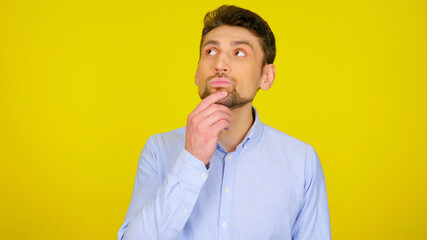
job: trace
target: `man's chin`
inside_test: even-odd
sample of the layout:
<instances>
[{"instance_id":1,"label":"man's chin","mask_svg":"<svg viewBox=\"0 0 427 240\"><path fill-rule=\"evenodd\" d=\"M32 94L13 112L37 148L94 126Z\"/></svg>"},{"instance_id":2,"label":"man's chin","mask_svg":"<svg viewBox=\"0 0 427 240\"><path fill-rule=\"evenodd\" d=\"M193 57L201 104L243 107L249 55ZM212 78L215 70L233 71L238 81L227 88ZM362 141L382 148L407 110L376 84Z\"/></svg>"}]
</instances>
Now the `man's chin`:
<instances>
[{"instance_id":1,"label":"man's chin","mask_svg":"<svg viewBox=\"0 0 427 240\"><path fill-rule=\"evenodd\" d=\"M231 96L229 95L226 96L226 97L217 101L216 103L219 104L226 106L230 105L231 100Z\"/></svg>"},{"instance_id":2,"label":"man's chin","mask_svg":"<svg viewBox=\"0 0 427 240\"><path fill-rule=\"evenodd\" d=\"M232 88L224 87L214 87L216 88L209 87L211 88L207 88L202 94L200 94L201 99L203 99L217 92L224 91L228 93L227 97L223 98L226 99L232 94L233 90ZM224 103L227 101L223 101Z\"/></svg>"}]
</instances>

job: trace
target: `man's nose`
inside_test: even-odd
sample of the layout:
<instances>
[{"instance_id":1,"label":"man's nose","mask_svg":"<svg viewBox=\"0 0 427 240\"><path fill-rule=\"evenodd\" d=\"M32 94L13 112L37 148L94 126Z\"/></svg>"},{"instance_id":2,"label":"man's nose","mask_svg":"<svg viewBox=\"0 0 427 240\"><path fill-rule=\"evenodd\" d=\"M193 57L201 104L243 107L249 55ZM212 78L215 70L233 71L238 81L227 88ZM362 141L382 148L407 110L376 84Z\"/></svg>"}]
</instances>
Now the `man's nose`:
<instances>
[{"instance_id":1,"label":"man's nose","mask_svg":"<svg viewBox=\"0 0 427 240\"><path fill-rule=\"evenodd\" d=\"M230 64L229 60L225 54L220 54L218 57L214 67L214 71L217 73L224 73L228 74L229 73L231 69L230 68Z\"/></svg>"}]
</instances>

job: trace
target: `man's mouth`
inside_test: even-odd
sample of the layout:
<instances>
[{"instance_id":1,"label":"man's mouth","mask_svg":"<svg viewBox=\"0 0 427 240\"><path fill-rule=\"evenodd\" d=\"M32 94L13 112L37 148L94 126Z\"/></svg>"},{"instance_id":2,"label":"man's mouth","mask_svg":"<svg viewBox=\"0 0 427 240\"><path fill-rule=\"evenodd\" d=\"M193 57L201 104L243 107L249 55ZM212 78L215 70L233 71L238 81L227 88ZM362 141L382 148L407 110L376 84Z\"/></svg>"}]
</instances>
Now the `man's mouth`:
<instances>
[{"instance_id":1,"label":"man's mouth","mask_svg":"<svg viewBox=\"0 0 427 240\"><path fill-rule=\"evenodd\" d=\"M231 85L231 81L226 78L222 77L216 77L212 79L207 83L211 86L214 87L223 87Z\"/></svg>"}]
</instances>

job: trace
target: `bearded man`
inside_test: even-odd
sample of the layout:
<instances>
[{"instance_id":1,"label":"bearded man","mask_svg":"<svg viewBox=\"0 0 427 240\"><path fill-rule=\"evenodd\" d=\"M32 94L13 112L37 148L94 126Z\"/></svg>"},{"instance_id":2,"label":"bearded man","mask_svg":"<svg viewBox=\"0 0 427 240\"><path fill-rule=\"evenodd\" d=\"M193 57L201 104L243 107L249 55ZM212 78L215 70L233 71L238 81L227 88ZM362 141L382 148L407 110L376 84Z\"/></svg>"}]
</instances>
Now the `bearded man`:
<instances>
[{"instance_id":1,"label":"bearded man","mask_svg":"<svg viewBox=\"0 0 427 240\"><path fill-rule=\"evenodd\" d=\"M275 77L275 67L273 63L276 53L275 38L267 22L255 13L235 6L222 6L205 16L200 48L200 56L195 77L201 101L188 117L186 127L155 135L148 139L140 157L131 200L124 222L118 233L118 239L203 240L245 240L290 239L301 240L330 239L329 210L324 176L320 161L314 149L309 145L262 123L256 110L251 104L259 89L268 90L273 84Z\"/></svg>"}]
</instances>

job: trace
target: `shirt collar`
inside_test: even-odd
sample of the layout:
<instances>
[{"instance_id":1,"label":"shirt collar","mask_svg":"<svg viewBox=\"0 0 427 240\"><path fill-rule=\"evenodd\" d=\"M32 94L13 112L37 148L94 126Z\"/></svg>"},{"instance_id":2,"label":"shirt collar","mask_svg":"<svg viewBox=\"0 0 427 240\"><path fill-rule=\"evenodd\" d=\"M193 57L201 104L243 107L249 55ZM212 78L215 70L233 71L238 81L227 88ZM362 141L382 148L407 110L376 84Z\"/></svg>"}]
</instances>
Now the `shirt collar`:
<instances>
[{"instance_id":1,"label":"shirt collar","mask_svg":"<svg viewBox=\"0 0 427 240\"><path fill-rule=\"evenodd\" d=\"M254 118L254 121L251 127L247 133L245 137L242 142L244 144L250 140L254 140L261 136L262 130L262 123L260 120L258 112L255 107L252 106L252 114Z\"/></svg>"}]
</instances>

